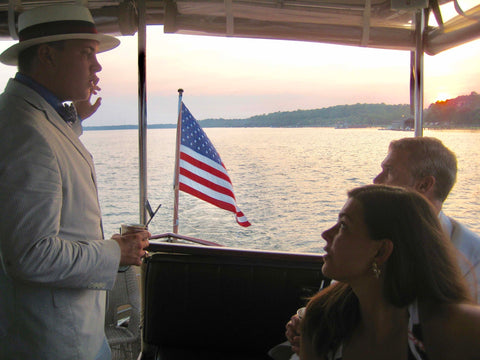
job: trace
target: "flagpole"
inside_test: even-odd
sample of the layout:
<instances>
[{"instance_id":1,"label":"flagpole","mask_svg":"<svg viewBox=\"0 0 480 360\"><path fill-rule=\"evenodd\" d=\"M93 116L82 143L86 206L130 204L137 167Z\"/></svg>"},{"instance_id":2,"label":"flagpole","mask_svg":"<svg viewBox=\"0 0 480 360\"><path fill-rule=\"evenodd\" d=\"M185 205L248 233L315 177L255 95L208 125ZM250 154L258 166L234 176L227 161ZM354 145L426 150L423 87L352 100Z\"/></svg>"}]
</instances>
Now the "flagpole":
<instances>
[{"instance_id":1,"label":"flagpole","mask_svg":"<svg viewBox=\"0 0 480 360\"><path fill-rule=\"evenodd\" d=\"M181 138L181 129L182 109L182 105L183 89L178 89L179 96L178 105L178 115L177 124L176 143L175 160L174 181L174 203L173 226L173 233L176 234L178 233L179 221L178 217L179 187L179 161Z\"/></svg>"}]
</instances>

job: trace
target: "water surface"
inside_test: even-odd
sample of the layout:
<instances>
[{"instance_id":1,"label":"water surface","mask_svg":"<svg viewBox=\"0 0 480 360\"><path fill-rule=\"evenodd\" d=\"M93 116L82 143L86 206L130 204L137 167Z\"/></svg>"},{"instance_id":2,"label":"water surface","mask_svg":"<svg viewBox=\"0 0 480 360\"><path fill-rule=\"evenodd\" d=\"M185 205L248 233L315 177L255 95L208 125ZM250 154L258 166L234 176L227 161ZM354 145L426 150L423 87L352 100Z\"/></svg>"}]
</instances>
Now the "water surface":
<instances>
[{"instance_id":1,"label":"water surface","mask_svg":"<svg viewBox=\"0 0 480 360\"><path fill-rule=\"evenodd\" d=\"M236 223L232 214L184 193L180 193L180 222L179 233L218 242L225 245L246 248L292 251L322 252L323 243L321 232L333 224L346 199L346 192L353 187L371 183L380 170L380 163L385 158L390 140L414 135L410 132L382 131L375 129L283 128L206 128L206 132L222 158L232 180L238 205L253 225L245 229ZM139 222L138 142L136 130L110 130L106 131L86 131L81 138L93 155L95 160L106 237L116 232L122 222ZM439 137L457 156L459 169L457 183L444 206L444 211L480 234L479 212L480 208L480 131L425 131L425 135ZM171 232L173 219L173 182L175 129L153 129L148 131L148 197L153 208L162 203L161 208L149 227L152 233Z\"/></svg>"}]
</instances>

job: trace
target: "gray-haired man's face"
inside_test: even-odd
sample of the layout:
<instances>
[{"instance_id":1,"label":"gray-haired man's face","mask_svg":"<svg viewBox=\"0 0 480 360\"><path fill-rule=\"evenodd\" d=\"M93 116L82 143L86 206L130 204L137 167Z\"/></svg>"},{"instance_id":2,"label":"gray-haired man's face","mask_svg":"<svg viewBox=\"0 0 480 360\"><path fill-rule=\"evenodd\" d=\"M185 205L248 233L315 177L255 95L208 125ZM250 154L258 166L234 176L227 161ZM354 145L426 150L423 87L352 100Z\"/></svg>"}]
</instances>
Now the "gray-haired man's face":
<instances>
[{"instance_id":1,"label":"gray-haired man's face","mask_svg":"<svg viewBox=\"0 0 480 360\"><path fill-rule=\"evenodd\" d=\"M415 184L415 180L411 174L407 152L399 150L391 150L381 164L382 170L373 180L374 184L379 184L403 187L413 188Z\"/></svg>"}]
</instances>

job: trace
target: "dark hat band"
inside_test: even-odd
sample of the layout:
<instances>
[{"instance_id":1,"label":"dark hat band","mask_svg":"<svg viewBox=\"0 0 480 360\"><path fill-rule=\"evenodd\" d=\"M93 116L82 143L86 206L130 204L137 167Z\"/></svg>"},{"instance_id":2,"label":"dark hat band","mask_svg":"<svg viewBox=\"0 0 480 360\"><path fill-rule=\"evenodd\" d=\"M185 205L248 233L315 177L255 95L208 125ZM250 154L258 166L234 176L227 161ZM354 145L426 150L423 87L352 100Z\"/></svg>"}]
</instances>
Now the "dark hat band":
<instances>
[{"instance_id":1,"label":"dark hat band","mask_svg":"<svg viewBox=\"0 0 480 360\"><path fill-rule=\"evenodd\" d=\"M66 21L57 21L46 23L37 24L26 28L19 32L19 40L20 42L28 40L50 36L68 34L98 34L94 23L88 21L74 20L68 20Z\"/></svg>"}]
</instances>

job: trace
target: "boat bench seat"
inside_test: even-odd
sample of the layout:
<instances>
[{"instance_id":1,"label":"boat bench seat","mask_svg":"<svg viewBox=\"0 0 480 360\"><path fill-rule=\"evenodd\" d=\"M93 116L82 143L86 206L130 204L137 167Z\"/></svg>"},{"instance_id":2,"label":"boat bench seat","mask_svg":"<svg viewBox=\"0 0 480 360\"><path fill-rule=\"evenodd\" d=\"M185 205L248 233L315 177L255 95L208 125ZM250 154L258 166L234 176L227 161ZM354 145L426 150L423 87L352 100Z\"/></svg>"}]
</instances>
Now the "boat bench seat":
<instances>
[{"instance_id":1,"label":"boat bench seat","mask_svg":"<svg viewBox=\"0 0 480 360\"><path fill-rule=\"evenodd\" d=\"M167 243L150 244L151 256L145 260L142 269L143 312L142 359L158 359L162 360L181 359L269 359L267 354L269 349L285 340L285 324L299 307L304 306L307 298L316 293L321 285L329 282L321 273L322 259L320 255L236 249L220 247L197 246Z\"/></svg>"}]
</instances>

